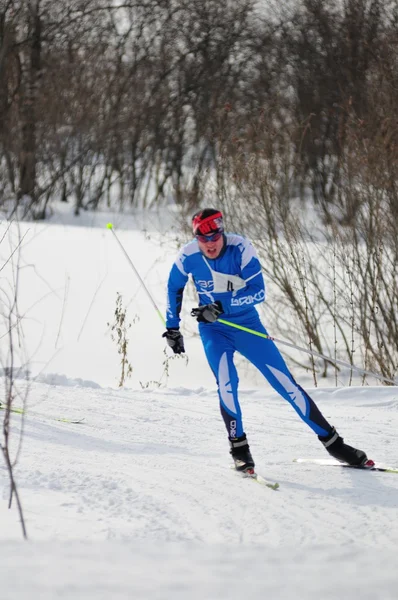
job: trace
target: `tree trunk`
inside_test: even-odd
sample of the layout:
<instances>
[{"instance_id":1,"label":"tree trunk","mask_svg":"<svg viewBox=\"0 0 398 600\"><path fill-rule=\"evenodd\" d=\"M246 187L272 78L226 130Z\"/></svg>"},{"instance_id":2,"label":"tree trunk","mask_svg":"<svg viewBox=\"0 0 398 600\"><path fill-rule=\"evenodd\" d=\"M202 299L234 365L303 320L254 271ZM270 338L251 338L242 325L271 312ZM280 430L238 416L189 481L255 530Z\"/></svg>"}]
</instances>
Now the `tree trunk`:
<instances>
[{"instance_id":1,"label":"tree trunk","mask_svg":"<svg viewBox=\"0 0 398 600\"><path fill-rule=\"evenodd\" d=\"M41 66L41 35L40 0L36 0L36 2L29 5L28 12L28 25L29 37L23 67L23 89L21 100L22 142L19 159L20 185L18 196L18 203L22 198L26 198L31 209L36 201L36 174L37 156L36 133L36 109L38 89Z\"/></svg>"}]
</instances>

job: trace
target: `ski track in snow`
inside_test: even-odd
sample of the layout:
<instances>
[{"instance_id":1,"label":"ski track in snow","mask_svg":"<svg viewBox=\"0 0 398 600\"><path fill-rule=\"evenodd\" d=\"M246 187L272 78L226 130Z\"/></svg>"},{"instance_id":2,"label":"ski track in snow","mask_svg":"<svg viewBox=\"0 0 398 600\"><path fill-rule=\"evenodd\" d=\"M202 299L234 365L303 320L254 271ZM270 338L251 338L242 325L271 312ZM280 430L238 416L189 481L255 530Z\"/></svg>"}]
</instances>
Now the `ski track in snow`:
<instances>
[{"instance_id":1,"label":"ski track in snow","mask_svg":"<svg viewBox=\"0 0 398 600\"><path fill-rule=\"evenodd\" d=\"M104 568L113 546L120 562L129 572L126 582L138 597L165 598L171 597L234 598L243 590L238 584L228 588L228 576L236 582L233 567L252 573L261 586L250 597L257 597L311 598L322 592L324 598L338 598L339 576L351 563L353 571L362 564L369 569L372 560L382 562L380 577L363 577L361 598L393 598L398 582L397 570L385 572L391 553L395 556L398 539L398 476L291 462L298 457L328 457L315 435L299 419L291 407L270 391L242 394L244 422L259 474L281 485L277 493L240 476L231 469L227 442L215 392L203 390L189 393L178 390L142 391L61 387L33 382L29 395L21 456L16 471L29 536L51 562L53 555L73 573L74 557L84 552L84 542L92 549L94 541L104 550L97 557L99 569ZM312 391L321 409L348 442L364 448L373 459L392 465L398 465L396 398L392 390L377 403L377 393L369 388L358 397ZM0 468L1 498L0 517L3 545L0 575L10 568L6 550L14 547L21 534L16 511L6 509L9 490L6 469ZM38 598L124 598L123 586L107 596L96 580L84 596L62 583L66 577L58 578L60 596L47 596L42 587ZM23 417L12 414L14 450ZM17 548L31 565L37 563L21 541ZM23 598L21 581L5 598ZM58 417L86 420L79 426L55 421ZM177 572L184 563L187 569L179 587L176 583ZM325 590L321 575L333 580L330 590ZM26 585L34 584L33 570L27 570ZM164 566L157 567L161 547ZM137 575L137 561L146 584ZM129 561L135 563L133 570L127 568ZM192 560L197 564L192 576ZM296 594L299 583L303 593Z\"/></svg>"}]
</instances>

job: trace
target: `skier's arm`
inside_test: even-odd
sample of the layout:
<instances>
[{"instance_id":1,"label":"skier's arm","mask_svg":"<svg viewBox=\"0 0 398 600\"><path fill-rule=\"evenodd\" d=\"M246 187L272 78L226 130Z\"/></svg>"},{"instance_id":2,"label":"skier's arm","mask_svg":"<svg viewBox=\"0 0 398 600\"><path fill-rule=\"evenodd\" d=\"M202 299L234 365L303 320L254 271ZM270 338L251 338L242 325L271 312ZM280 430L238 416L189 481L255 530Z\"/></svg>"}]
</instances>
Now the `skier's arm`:
<instances>
[{"instance_id":1,"label":"skier's arm","mask_svg":"<svg viewBox=\"0 0 398 600\"><path fill-rule=\"evenodd\" d=\"M183 264L185 257L181 251L171 269L168 281L167 292L167 300L166 325L167 329L178 329L180 324L180 314L182 303L184 289L188 279L188 275L185 271Z\"/></svg>"}]
</instances>

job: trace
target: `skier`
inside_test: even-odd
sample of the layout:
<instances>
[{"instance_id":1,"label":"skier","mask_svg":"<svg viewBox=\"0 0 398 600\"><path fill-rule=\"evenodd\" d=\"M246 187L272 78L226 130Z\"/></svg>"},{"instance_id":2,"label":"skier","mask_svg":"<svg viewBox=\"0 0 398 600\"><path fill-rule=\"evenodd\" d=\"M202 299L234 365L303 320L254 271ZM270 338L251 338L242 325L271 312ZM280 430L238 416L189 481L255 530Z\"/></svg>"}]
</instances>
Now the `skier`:
<instances>
[{"instance_id":1,"label":"skier","mask_svg":"<svg viewBox=\"0 0 398 600\"><path fill-rule=\"evenodd\" d=\"M367 458L365 452L345 444L343 439L326 420L310 396L295 381L274 342L216 321L221 315L231 322L267 334L261 322L255 305L265 300L265 287L260 265L255 249L249 240L239 235L224 233L223 216L220 210L206 208L196 213L192 220L194 239L181 249L171 269L168 281L166 331L163 336L175 354L185 353L183 336L180 331L180 313L184 288L191 274L199 297L199 306L190 312L199 321L199 331L206 356L217 382L221 413L227 429L231 454L238 471L253 470L255 465L243 427L241 410L238 398L238 374L232 359L236 350L255 365L279 394L291 404L301 418L316 434L331 456L342 462L357 466L365 465Z\"/></svg>"}]
</instances>

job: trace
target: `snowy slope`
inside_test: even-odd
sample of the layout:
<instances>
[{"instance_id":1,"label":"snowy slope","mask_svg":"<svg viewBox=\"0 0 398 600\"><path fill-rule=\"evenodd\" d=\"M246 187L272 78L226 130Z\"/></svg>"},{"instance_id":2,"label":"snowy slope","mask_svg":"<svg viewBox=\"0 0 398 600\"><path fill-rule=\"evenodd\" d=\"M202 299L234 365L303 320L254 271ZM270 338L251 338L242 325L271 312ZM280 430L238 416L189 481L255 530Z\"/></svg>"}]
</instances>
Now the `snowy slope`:
<instances>
[{"instance_id":1,"label":"snowy slope","mask_svg":"<svg viewBox=\"0 0 398 600\"><path fill-rule=\"evenodd\" d=\"M175 389L164 391L125 391L33 384L24 429L23 454L16 472L31 543L18 542L20 530L16 512L6 510L7 480L5 469L0 469L0 483L3 499L0 510L1 546L0 580L9 582L6 598L128 598L239 598L243 592L249 597L314 598L322 591L323 598L351 598L360 590L363 598L396 598L398 575L396 568L398 476L292 463L296 456L324 457L326 452L289 407L274 394L255 391L242 394L246 427L260 474L281 484L278 493L241 478L229 468L228 450L214 391ZM367 388L328 392L313 391L314 399L348 439L367 449L374 458L398 464L397 417L398 394L390 389ZM78 426L59 422L54 418L82 418L86 421ZM13 415L15 431L20 427L21 415ZM24 573L13 590L16 573ZM25 596L33 585L36 596Z\"/></svg>"},{"instance_id":2,"label":"snowy slope","mask_svg":"<svg viewBox=\"0 0 398 600\"><path fill-rule=\"evenodd\" d=\"M36 378L29 386L26 415L12 414L12 452L15 457L22 425L23 440L16 473L30 542L23 542L15 505L8 511L9 484L6 470L0 462L0 600L71 600L166 599L355 599L395 599L398 593L397 524L398 476L292 463L295 457L328 457L320 443L294 412L245 362L239 361L245 427L260 474L281 484L277 492L243 479L229 468L228 444L219 411L214 382L188 312L194 300L186 297L183 314L188 359L168 360L161 337L163 327L104 223L110 218L106 215L98 227L25 223L20 230L26 234L20 259L19 312L23 315L24 337L15 357ZM346 440L366 450L374 460L398 466L398 390L394 387L345 387L342 373L339 389L330 381L321 382L325 387L310 390L311 378L298 368L294 373ZM164 308L164 286L175 249L164 236L139 232L129 223L118 233L160 307ZM117 292L121 293L131 321L129 359L133 367L133 376L121 390L116 387L120 372L119 357L109 334ZM17 237L13 228L0 246L0 264L4 264ZM1 270L1 290L12 290L13 272L11 261ZM0 360L5 367L8 351L0 322ZM22 394L28 382L17 378L17 388ZM0 377L0 401L4 399L3 382ZM78 425L59 421L85 419Z\"/></svg>"}]
</instances>

